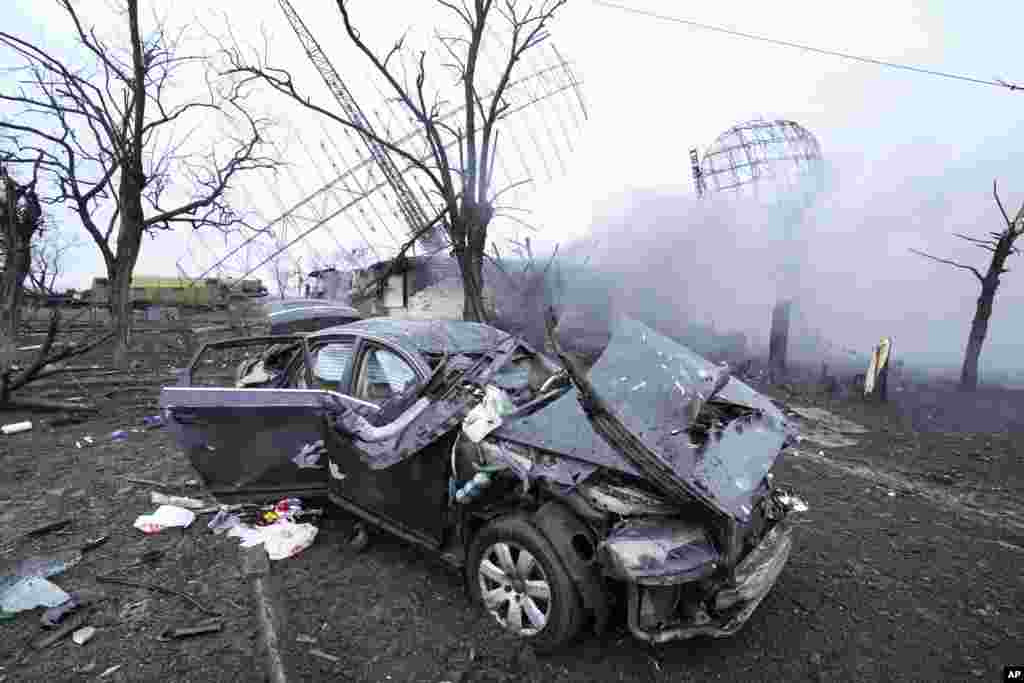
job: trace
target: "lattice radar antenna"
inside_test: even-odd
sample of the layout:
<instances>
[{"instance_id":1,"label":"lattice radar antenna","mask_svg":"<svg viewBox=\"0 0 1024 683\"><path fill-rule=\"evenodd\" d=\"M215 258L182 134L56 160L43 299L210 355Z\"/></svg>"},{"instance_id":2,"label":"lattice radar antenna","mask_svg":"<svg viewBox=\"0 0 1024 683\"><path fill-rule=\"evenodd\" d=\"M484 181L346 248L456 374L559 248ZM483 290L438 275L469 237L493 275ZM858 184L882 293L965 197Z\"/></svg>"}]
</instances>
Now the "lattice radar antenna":
<instances>
[{"instance_id":1,"label":"lattice radar antenna","mask_svg":"<svg viewBox=\"0 0 1024 683\"><path fill-rule=\"evenodd\" d=\"M798 239L797 230L805 221L807 212L824 186L824 163L819 142L811 132L795 121L757 119L733 126L718 136L701 157L696 148L690 150L691 167L697 196L729 194L750 200L764 208L769 219L769 227L781 241L783 257L778 265L778 297L780 304L785 302L784 322L773 321L773 332L780 325L788 329L789 311L799 289L800 265L804 253L803 242ZM806 322L799 314L797 319Z\"/></svg>"},{"instance_id":2,"label":"lattice radar antenna","mask_svg":"<svg viewBox=\"0 0 1024 683\"><path fill-rule=\"evenodd\" d=\"M394 166L385 170L360 134L311 113L289 137L290 162L281 173L260 173L263 190L242 191L244 202L262 217L251 230L213 239L193 231L177 270L195 280L213 276L260 277L273 284L273 270L308 270L333 265L343 269L362 268L394 256L409 237L413 201L424 209L418 216L437 213L439 199L411 164L394 153L389 156ZM510 106L497 128L499 132L493 187L497 190L525 180L532 181L500 196L499 214L491 224L491 242L520 236L524 223L521 213L500 209L520 205L535 185L562 176L588 114L573 62L567 59L549 42L525 53L503 96ZM423 131L375 74L365 75L357 82L368 96L358 97L361 114L377 134L429 164L432 156ZM484 96L498 82L509 46L503 37L490 33L478 62ZM428 44L435 64L432 77L437 82L450 80L451 73L438 65L452 61L434 40ZM444 122L455 127L465 118L461 97L450 97L441 110ZM449 157L459 158L454 141L449 139ZM330 93L313 99L328 107ZM429 253L424 244L417 244L418 253ZM401 182L394 183L394 173L401 175Z\"/></svg>"}]
</instances>

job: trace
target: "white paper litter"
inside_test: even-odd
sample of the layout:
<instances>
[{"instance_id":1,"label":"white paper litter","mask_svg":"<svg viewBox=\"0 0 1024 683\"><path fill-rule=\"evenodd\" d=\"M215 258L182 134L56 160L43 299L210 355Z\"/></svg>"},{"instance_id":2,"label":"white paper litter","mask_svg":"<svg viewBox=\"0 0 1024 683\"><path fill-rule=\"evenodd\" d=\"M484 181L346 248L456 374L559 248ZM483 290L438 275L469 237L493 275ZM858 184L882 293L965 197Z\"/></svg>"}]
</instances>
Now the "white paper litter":
<instances>
[{"instance_id":1,"label":"white paper litter","mask_svg":"<svg viewBox=\"0 0 1024 683\"><path fill-rule=\"evenodd\" d=\"M262 527L251 527L243 525L234 526L228 532L228 537L236 537L240 539L242 547L252 547L262 543L270 560L279 560L294 556L312 544L318 532L318 528L312 524L304 523L298 524L283 520L270 525Z\"/></svg>"},{"instance_id":2,"label":"white paper litter","mask_svg":"<svg viewBox=\"0 0 1024 683\"><path fill-rule=\"evenodd\" d=\"M133 526L143 532L149 534L157 533L167 528L182 527L188 528L195 519L195 513L187 509L172 505L162 505L152 514L139 516L135 521Z\"/></svg>"},{"instance_id":3,"label":"white paper litter","mask_svg":"<svg viewBox=\"0 0 1024 683\"><path fill-rule=\"evenodd\" d=\"M231 528L228 532L228 537L240 538L241 543L241 547L246 548L255 546L264 542L264 538L260 529L243 525L239 525Z\"/></svg>"},{"instance_id":4,"label":"white paper litter","mask_svg":"<svg viewBox=\"0 0 1024 683\"><path fill-rule=\"evenodd\" d=\"M263 528L264 543L269 559L274 560L279 560L294 556L312 544L318 532L318 527L307 523L296 524L291 522L283 521Z\"/></svg>"}]
</instances>

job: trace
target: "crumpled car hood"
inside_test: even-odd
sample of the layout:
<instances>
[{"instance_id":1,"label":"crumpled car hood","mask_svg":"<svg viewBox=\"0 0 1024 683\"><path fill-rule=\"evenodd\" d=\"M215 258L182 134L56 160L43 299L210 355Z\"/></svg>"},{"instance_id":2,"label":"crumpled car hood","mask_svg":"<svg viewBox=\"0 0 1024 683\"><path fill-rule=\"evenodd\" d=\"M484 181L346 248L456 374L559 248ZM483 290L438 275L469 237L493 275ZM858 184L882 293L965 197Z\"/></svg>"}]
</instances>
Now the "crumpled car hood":
<instances>
[{"instance_id":1,"label":"crumpled car hood","mask_svg":"<svg viewBox=\"0 0 1024 683\"><path fill-rule=\"evenodd\" d=\"M693 352L635 320L622 318L615 321L611 341L588 375L595 389L612 408L623 425L674 470L696 496L709 500L722 511L743 521L749 518L756 490L778 457L787 434L784 416L768 399L734 377L715 395L714 400L754 409L754 414L712 427L705 441L691 436L696 410L709 395L720 369ZM558 453L566 457L640 476L635 466L595 432L574 391L569 392L536 413L502 425L493 435Z\"/></svg>"}]
</instances>

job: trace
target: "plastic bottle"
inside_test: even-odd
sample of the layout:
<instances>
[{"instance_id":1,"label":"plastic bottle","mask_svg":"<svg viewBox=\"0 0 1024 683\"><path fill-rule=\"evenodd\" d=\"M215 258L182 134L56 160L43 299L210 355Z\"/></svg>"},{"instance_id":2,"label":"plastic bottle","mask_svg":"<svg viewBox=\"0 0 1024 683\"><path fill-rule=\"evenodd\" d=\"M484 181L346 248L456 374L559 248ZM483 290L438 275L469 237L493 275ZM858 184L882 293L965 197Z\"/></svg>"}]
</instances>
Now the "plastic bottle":
<instances>
[{"instance_id":1,"label":"plastic bottle","mask_svg":"<svg viewBox=\"0 0 1024 683\"><path fill-rule=\"evenodd\" d=\"M457 503L467 503L479 494L482 489L487 487L491 481L490 475L485 472L479 472L456 492L455 498Z\"/></svg>"},{"instance_id":2,"label":"plastic bottle","mask_svg":"<svg viewBox=\"0 0 1024 683\"><path fill-rule=\"evenodd\" d=\"M31 430L33 426L32 421L24 421L24 422L8 424L3 426L2 429L3 434L8 435L14 434Z\"/></svg>"}]
</instances>

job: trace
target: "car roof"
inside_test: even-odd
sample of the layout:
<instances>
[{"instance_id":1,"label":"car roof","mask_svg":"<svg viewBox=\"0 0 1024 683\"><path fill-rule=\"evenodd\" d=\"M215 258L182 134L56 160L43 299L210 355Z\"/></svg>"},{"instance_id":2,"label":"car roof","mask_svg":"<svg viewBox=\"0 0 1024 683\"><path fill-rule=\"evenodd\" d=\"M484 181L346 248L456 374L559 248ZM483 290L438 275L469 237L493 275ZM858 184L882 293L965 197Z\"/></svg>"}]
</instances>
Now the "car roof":
<instances>
[{"instance_id":1,"label":"car roof","mask_svg":"<svg viewBox=\"0 0 1024 683\"><path fill-rule=\"evenodd\" d=\"M323 299L301 298L269 301L263 304L264 311L267 316L273 316L287 310L295 309L330 308L341 314L349 315L355 318L362 317L358 310L344 304L334 301Z\"/></svg>"},{"instance_id":2,"label":"car roof","mask_svg":"<svg viewBox=\"0 0 1024 683\"><path fill-rule=\"evenodd\" d=\"M384 317L375 317L320 330L309 338L332 334L349 333L376 338L400 346L413 348L424 353L471 353L491 349L510 335L486 324L454 320L412 320Z\"/></svg>"}]
</instances>

